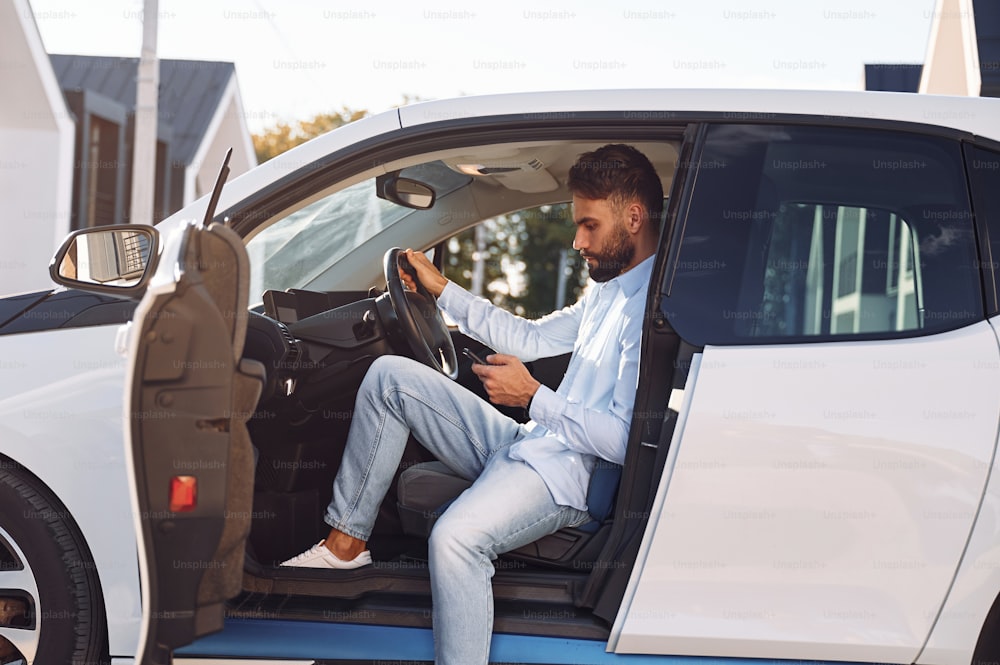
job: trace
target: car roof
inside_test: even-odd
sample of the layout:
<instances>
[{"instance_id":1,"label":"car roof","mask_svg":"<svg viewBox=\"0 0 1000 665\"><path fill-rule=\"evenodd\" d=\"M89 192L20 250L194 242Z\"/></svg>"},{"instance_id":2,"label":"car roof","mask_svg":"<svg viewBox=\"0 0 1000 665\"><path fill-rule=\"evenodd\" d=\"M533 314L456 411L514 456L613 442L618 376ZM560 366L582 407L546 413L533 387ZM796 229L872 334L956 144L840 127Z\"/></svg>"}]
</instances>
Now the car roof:
<instances>
[{"instance_id":1,"label":"car roof","mask_svg":"<svg viewBox=\"0 0 1000 665\"><path fill-rule=\"evenodd\" d=\"M952 128L1000 141L1000 99L865 91L718 89L634 89L519 93L467 97L419 103L399 108L399 115L403 128L450 119L515 114L543 117L590 112L622 112L626 117L655 119L658 112L667 121L675 114L716 115L732 121L757 121L775 118L779 115L810 115L825 118L855 118L917 123Z\"/></svg>"}]
</instances>

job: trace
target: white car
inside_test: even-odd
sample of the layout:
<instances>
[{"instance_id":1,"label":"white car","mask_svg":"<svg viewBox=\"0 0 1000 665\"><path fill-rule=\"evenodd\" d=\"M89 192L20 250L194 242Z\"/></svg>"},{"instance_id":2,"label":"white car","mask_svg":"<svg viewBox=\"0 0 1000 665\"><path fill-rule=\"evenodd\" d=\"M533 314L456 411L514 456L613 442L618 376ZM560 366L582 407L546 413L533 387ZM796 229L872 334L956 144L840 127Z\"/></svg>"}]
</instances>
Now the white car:
<instances>
[{"instance_id":1,"label":"white car","mask_svg":"<svg viewBox=\"0 0 1000 665\"><path fill-rule=\"evenodd\" d=\"M375 356L407 353L475 388L459 348L483 349L441 320L432 301L400 287L392 247L424 249L452 279L478 287L528 317L569 301L584 287L568 238L566 170L581 153L611 142L634 144L653 161L669 194L650 291L633 420L625 466L601 465L590 486L588 525L562 531L496 560L493 661L527 663L680 663L691 657L950 665L1000 661L1000 481L993 476L1000 420L1000 346L997 328L1000 239L1000 100L878 93L647 90L507 95L423 103L357 121L280 156L223 186L216 206L209 195L153 227L106 227L71 236L52 262L53 279L70 288L6 298L0 308L0 662L64 663L271 662L419 662L433 659L425 537L437 513L463 486L413 440L370 540L376 564L354 571L279 569L275 563L317 542L360 379ZM535 376L554 385L563 372L558 358L533 363Z\"/></svg>"}]
</instances>

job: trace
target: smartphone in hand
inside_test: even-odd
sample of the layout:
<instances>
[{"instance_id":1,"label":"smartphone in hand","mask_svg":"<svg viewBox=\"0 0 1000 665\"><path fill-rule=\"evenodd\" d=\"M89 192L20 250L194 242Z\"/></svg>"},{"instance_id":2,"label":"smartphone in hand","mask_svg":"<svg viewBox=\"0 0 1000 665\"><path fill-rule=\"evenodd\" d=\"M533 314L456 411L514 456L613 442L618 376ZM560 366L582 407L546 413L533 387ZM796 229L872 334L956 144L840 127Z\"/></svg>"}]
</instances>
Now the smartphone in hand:
<instances>
[{"instance_id":1,"label":"smartphone in hand","mask_svg":"<svg viewBox=\"0 0 1000 665\"><path fill-rule=\"evenodd\" d=\"M469 349L470 348L465 347L462 351L463 355L470 359L473 363L478 364L488 364L487 362Z\"/></svg>"}]
</instances>

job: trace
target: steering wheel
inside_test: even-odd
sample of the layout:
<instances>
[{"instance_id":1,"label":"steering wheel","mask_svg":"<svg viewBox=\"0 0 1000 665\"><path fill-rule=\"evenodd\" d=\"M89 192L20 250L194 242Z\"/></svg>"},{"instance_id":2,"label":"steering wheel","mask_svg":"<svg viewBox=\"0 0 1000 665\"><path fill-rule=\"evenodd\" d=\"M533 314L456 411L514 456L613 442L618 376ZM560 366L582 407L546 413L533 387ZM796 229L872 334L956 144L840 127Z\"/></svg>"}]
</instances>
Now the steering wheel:
<instances>
[{"instance_id":1,"label":"steering wheel","mask_svg":"<svg viewBox=\"0 0 1000 665\"><path fill-rule=\"evenodd\" d=\"M415 359L437 370L452 379L458 379L458 362L453 340L437 306L435 297L420 283L403 250L395 246L384 253L383 268L387 286L387 293L375 300L384 327L395 346L409 349ZM399 274L400 267L413 276L417 291L407 291ZM388 306L384 301L388 296Z\"/></svg>"}]
</instances>

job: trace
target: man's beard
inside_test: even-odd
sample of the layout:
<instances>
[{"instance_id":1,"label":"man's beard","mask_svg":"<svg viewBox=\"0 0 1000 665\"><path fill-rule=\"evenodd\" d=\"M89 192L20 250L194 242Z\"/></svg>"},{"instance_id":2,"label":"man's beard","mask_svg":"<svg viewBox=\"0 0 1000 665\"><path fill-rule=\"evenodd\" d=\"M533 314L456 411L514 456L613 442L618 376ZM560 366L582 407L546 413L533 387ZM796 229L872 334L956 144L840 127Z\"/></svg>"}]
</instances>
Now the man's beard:
<instances>
[{"instance_id":1,"label":"man's beard","mask_svg":"<svg viewBox=\"0 0 1000 665\"><path fill-rule=\"evenodd\" d=\"M606 245L602 252L598 254L583 254L584 258L593 258L597 260L596 265L587 264L590 278L597 282L605 282L621 274L634 258L635 252L635 246L627 231L622 224L616 224L612 236L608 238Z\"/></svg>"}]
</instances>

